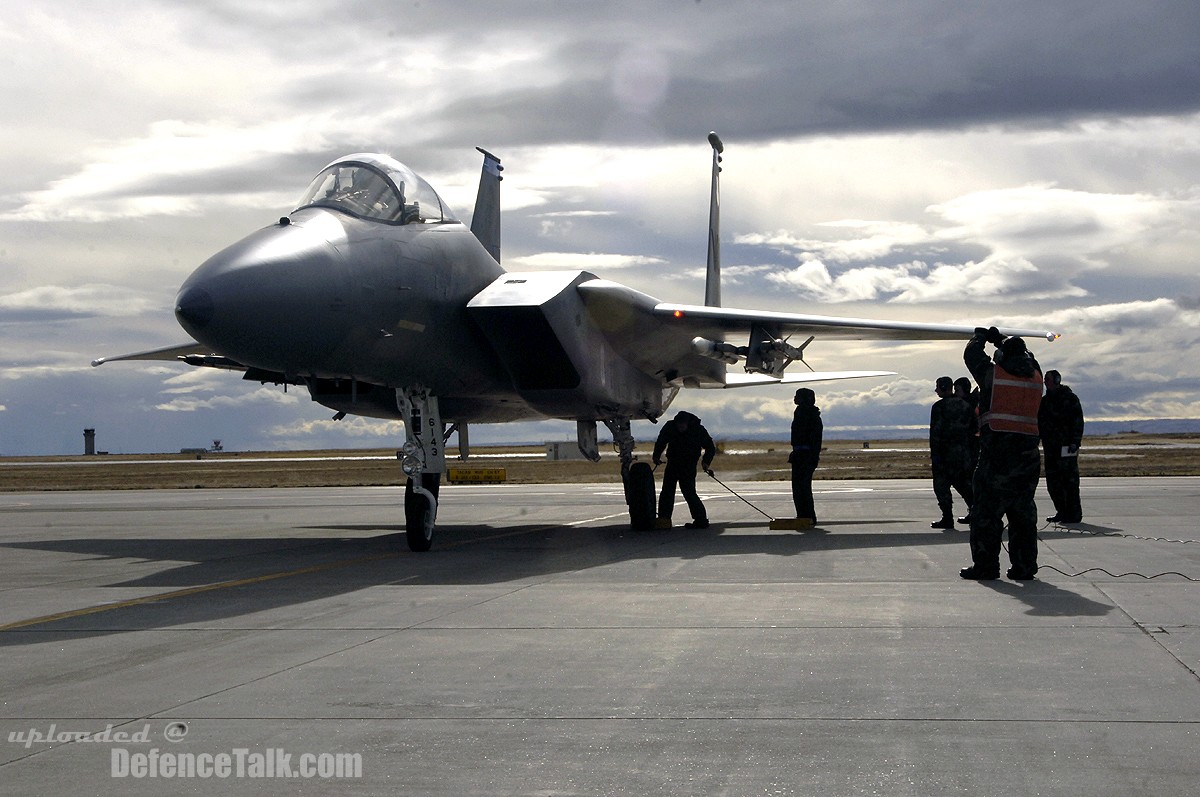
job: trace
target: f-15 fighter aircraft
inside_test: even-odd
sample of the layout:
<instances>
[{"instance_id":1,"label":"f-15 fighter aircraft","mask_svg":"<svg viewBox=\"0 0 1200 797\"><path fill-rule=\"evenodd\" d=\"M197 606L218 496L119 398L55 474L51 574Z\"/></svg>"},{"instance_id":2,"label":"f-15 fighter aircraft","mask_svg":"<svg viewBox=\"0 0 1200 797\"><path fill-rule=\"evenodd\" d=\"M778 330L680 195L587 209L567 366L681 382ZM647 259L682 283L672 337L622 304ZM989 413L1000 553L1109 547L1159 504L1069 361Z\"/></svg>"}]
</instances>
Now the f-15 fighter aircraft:
<instances>
[{"instance_id":1,"label":"f-15 fighter aircraft","mask_svg":"<svg viewBox=\"0 0 1200 797\"><path fill-rule=\"evenodd\" d=\"M619 455L632 526L652 529L655 518L654 476L647 462L635 462L631 420L658 420L681 388L721 388L891 375L888 371L786 372L814 338L904 340L968 339L974 327L731 309L720 306L719 189L723 144L712 132L712 179L705 305L668 303L584 271L507 272L500 266L500 159L482 149L483 165L471 227L467 229L426 181L401 162L382 154L351 154L323 167L291 213L212 256L182 283L175 306L176 319L194 340L183 345L98 360L177 360L189 365L241 371L248 381L306 386L314 400L338 412L404 421L407 438L402 450L407 543L413 551L426 551L432 545L446 442L457 432L460 457L468 454L468 425L551 418L576 421L579 449L598 462L597 422L608 427ZM1055 332L1004 328L1003 334L1056 339Z\"/></svg>"}]
</instances>

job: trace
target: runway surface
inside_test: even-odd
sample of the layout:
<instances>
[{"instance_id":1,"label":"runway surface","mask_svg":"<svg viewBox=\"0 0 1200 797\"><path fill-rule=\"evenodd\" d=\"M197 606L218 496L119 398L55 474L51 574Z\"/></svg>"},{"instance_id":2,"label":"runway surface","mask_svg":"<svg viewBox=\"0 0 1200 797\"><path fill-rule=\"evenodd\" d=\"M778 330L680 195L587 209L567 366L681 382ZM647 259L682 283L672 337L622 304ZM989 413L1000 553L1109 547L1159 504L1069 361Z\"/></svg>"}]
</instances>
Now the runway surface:
<instances>
[{"instance_id":1,"label":"runway surface","mask_svg":"<svg viewBox=\"0 0 1200 797\"><path fill-rule=\"evenodd\" d=\"M355 488L0 494L0 794L520 794L837 795L884 794L1193 795L1200 776L1200 585L1200 478L1084 480L1084 525L1041 531L1041 572L1035 582L965 582L956 573L969 562L966 531L932 530L937 510L928 481L817 482L818 530L769 531L766 518L708 479L701 484L713 528L630 533L619 488L609 485L444 486L435 550L413 555L404 544L399 488ZM728 485L772 517L792 514L787 483L736 483Z\"/></svg>"}]
</instances>

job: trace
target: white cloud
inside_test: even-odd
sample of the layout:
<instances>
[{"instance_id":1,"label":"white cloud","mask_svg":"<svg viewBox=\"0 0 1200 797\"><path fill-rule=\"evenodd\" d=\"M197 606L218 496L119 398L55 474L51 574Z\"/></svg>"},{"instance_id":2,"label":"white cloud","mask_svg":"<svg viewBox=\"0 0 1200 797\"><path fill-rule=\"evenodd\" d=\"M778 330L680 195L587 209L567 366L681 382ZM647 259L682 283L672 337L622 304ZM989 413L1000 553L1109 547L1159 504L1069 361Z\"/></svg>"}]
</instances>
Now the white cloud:
<instances>
[{"instance_id":1,"label":"white cloud","mask_svg":"<svg viewBox=\"0 0 1200 797\"><path fill-rule=\"evenodd\" d=\"M352 416L347 416L343 420L335 422L328 418L317 420L299 420L273 426L264 431L269 438L300 441L315 435L334 431L356 441L365 441L385 445L394 444L398 447L406 437L403 422Z\"/></svg>"},{"instance_id":2,"label":"white cloud","mask_svg":"<svg viewBox=\"0 0 1200 797\"><path fill-rule=\"evenodd\" d=\"M790 252L801 252L804 258L842 264L885 257L898 248L929 243L934 237L929 230L917 224L889 221L847 220L820 222L817 227L836 232L846 230L856 237L845 237L826 240L814 238L801 238L784 229L771 233L748 233L735 236L734 243L767 246Z\"/></svg>"},{"instance_id":3,"label":"white cloud","mask_svg":"<svg viewBox=\"0 0 1200 797\"><path fill-rule=\"evenodd\" d=\"M1122 334L1130 329L1168 329L1173 326L1180 325L1192 328L1200 328L1200 311L1195 307L1183 307L1176 299L1159 298L1151 301L1137 301L1067 309L1053 313L1051 317L1062 318L1065 325L1076 319L1089 331Z\"/></svg>"},{"instance_id":4,"label":"white cloud","mask_svg":"<svg viewBox=\"0 0 1200 797\"><path fill-rule=\"evenodd\" d=\"M327 143L328 137L366 120L293 117L247 128L216 123L165 121L152 124L146 136L89 152L89 160L74 173L52 182L47 188L25 194L19 207L0 215L0 221L66 221L97 222L154 215L194 215L209 207L272 207L292 203L302 188L287 196L268 192L206 192L172 193L177 185L189 186L188 179L252 166L265 156L319 150Z\"/></svg>"},{"instance_id":5,"label":"white cloud","mask_svg":"<svg viewBox=\"0 0 1200 797\"><path fill-rule=\"evenodd\" d=\"M850 233L831 240L798 237L787 231L738 235L737 243L770 247L788 253L802 262L797 267L767 275L771 282L794 290L805 298L825 302L870 301L925 302L983 299L1024 300L1081 298L1088 292L1071 281L1089 270L1103 269L1128 256L1129 248L1161 236L1184 236L1200 222L1200 204L1194 199L1133 194L1129 195L1095 194L1041 186L973 192L929 207L929 212L947 223L924 226L908 223L849 220L821 223L823 229ZM977 261L945 262L949 244L959 251L982 249L988 253ZM915 254L919 257L899 264L869 262Z\"/></svg>"},{"instance_id":6,"label":"white cloud","mask_svg":"<svg viewBox=\"0 0 1200 797\"><path fill-rule=\"evenodd\" d=\"M83 373L87 371L87 365L83 363L73 365L64 364L46 365L18 366L0 368L0 379L13 380L37 379L54 377L72 373Z\"/></svg>"},{"instance_id":7,"label":"white cloud","mask_svg":"<svg viewBox=\"0 0 1200 797\"><path fill-rule=\"evenodd\" d=\"M161 393L167 395L185 395L203 392L221 392L229 387L232 379L240 375L239 372L203 367L189 367L181 372L178 367L162 371L169 378L163 379L163 384L169 386L162 389Z\"/></svg>"},{"instance_id":8,"label":"white cloud","mask_svg":"<svg viewBox=\"0 0 1200 797\"><path fill-rule=\"evenodd\" d=\"M43 321L63 317L106 317L113 318L135 316L159 308L160 298L121 286L95 283L71 287L51 285L39 286L0 296L0 321L25 320Z\"/></svg>"},{"instance_id":9,"label":"white cloud","mask_svg":"<svg viewBox=\"0 0 1200 797\"><path fill-rule=\"evenodd\" d=\"M1087 291L1074 286L1054 284L1043 285L1039 270L1023 258L1008 260L997 257L990 257L982 261L955 265L940 263L932 265L919 261L890 266L867 266L844 270L835 277L823 261L810 259L794 269L767 274L769 281L793 290L806 299L825 303L890 301L904 303L938 302L1001 298L1009 300L1083 297Z\"/></svg>"},{"instance_id":10,"label":"white cloud","mask_svg":"<svg viewBox=\"0 0 1200 797\"><path fill-rule=\"evenodd\" d=\"M269 388L265 386L242 395L219 395L208 398L178 398L155 405L155 409L174 412L192 412L204 409L231 409L258 404L297 405L301 402L295 393L286 393L280 388Z\"/></svg>"},{"instance_id":11,"label":"white cloud","mask_svg":"<svg viewBox=\"0 0 1200 797\"><path fill-rule=\"evenodd\" d=\"M1169 228L1186 219L1196 220L1200 206L1194 201L1139 194L1103 194L1052 187L1032 186L975 192L929 207L931 212L953 225L938 231L937 236L941 240L976 243L989 247L997 256L1034 259L1063 254L1086 266L1103 267L1109 264L1108 256L1114 249L1134 243L1157 227Z\"/></svg>"},{"instance_id":12,"label":"white cloud","mask_svg":"<svg viewBox=\"0 0 1200 797\"><path fill-rule=\"evenodd\" d=\"M1155 391L1151 390L1134 400L1124 401L1108 401L1103 404L1104 419L1117 421L1165 418L1200 418L1200 399L1193 394L1174 390Z\"/></svg>"}]
</instances>

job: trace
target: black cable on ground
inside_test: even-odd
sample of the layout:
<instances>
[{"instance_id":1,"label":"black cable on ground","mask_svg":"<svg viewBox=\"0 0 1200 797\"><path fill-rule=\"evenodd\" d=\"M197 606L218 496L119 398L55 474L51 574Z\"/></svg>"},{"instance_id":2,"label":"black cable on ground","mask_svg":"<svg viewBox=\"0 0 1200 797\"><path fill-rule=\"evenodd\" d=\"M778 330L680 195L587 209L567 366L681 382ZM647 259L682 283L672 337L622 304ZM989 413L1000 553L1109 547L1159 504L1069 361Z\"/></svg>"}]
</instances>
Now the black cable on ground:
<instances>
[{"instance_id":1,"label":"black cable on ground","mask_svg":"<svg viewBox=\"0 0 1200 797\"><path fill-rule=\"evenodd\" d=\"M1187 544L1200 543L1198 540L1184 540L1156 537L1147 537L1113 531L1086 529L1078 529L1070 528L1059 523L1052 522L1042 527L1041 531L1051 528L1057 533L1067 533L1109 537L1120 537L1145 541L1166 542L1180 544Z\"/></svg>"},{"instance_id":2,"label":"black cable on ground","mask_svg":"<svg viewBox=\"0 0 1200 797\"><path fill-rule=\"evenodd\" d=\"M706 470L706 474L736 497L761 514L769 520L776 520L768 514L740 495L727 485L715 476L711 470Z\"/></svg>"},{"instance_id":3,"label":"black cable on ground","mask_svg":"<svg viewBox=\"0 0 1200 797\"><path fill-rule=\"evenodd\" d=\"M1146 580L1150 580L1169 575L1177 576L1191 582L1200 582L1200 580L1176 571L1169 571L1148 575L1135 571L1118 574L1112 573L1104 568L1096 567L1086 569L1077 573L1068 573L1052 565L1039 564L1038 570L1052 570L1070 578L1080 577L1089 573L1096 572L1103 573L1113 578L1121 578L1135 576ZM1156 541L1182 543L1195 542L1192 540L1169 540L1161 538L1149 538L1115 532L1095 532L1084 529L1067 529L1055 524L1056 530L1101 536L1123 537L1148 541ZM1001 543L1006 553L1008 549L1007 543ZM1039 542L1045 542L1041 538L1040 533L1045 527L1039 530ZM1004 530L1008 530L1007 524Z\"/></svg>"},{"instance_id":4,"label":"black cable on ground","mask_svg":"<svg viewBox=\"0 0 1200 797\"><path fill-rule=\"evenodd\" d=\"M1052 570L1065 576L1073 578L1082 576L1088 573L1095 572L1103 573L1113 578L1120 578L1134 576L1149 580L1170 575L1178 576L1188 581L1197 582L1200 580L1175 571L1171 571L1163 572L1148 576L1138 572L1134 571L1118 574L1112 573L1103 568L1096 567L1087 569L1077 573L1068 573L1051 565L1039 564L1039 570Z\"/></svg>"}]
</instances>

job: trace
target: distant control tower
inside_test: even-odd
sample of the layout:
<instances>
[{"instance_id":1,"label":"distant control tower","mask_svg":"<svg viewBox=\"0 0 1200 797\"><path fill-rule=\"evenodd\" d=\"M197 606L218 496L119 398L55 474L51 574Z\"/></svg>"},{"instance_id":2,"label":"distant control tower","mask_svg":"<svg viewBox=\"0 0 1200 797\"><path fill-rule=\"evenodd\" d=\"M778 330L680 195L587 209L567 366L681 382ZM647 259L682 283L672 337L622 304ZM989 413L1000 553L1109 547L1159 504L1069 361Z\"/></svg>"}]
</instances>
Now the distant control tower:
<instances>
[{"instance_id":1,"label":"distant control tower","mask_svg":"<svg viewBox=\"0 0 1200 797\"><path fill-rule=\"evenodd\" d=\"M95 446L95 428L84 428L85 455L96 455Z\"/></svg>"}]
</instances>

